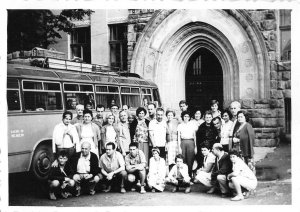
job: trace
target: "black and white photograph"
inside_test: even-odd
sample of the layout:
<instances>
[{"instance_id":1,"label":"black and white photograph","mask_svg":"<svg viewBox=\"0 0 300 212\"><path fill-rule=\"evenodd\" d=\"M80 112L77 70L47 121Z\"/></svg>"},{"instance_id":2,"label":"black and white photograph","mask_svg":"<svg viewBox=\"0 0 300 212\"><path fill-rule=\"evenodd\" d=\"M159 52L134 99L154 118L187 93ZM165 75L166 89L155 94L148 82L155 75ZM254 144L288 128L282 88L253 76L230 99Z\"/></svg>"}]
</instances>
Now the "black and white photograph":
<instances>
[{"instance_id":1,"label":"black and white photograph","mask_svg":"<svg viewBox=\"0 0 300 212\"><path fill-rule=\"evenodd\" d=\"M223 1L218 6L206 7L194 1L174 1L160 7L152 1L131 1L120 6L117 1L105 1L114 5L107 7L92 1L60 1L52 1L29 1L2 9L2 34L7 39L1 39L2 95L0 107L4 110L2 131L5 137L1 150L1 177L1 196L3 211L37 210L36 206L55 211L72 208L76 211L83 207L95 207L99 210L138 209L159 205L161 210L185 210L186 206L192 206L196 211L212 206L240 207L277 205L295 211L294 205L299 205L294 197L300 191L294 176L299 176L296 157L297 136L298 120L292 121L292 109L297 113L296 98L299 62L294 50L300 35L294 29L297 24L295 13L299 13L299 1L276 5L269 4L262 6L256 2L249 7L241 1ZM293 96L291 90L293 74Z\"/></svg>"}]
</instances>

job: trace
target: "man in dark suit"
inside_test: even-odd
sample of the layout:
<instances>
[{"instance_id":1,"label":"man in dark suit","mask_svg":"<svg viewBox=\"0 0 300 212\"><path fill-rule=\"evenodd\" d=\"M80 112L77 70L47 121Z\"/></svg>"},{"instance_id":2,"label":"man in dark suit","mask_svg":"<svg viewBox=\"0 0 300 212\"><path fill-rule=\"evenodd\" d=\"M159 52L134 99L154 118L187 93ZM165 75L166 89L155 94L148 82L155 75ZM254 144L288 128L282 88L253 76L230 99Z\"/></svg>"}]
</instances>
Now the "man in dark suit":
<instances>
[{"instance_id":1,"label":"man in dark suit","mask_svg":"<svg viewBox=\"0 0 300 212\"><path fill-rule=\"evenodd\" d=\"M98 158L96 154L90 151L91 147L90 143L88 142L83 142L81 146L81 152L76 153L71 159L72 168L76 171L76 173L73 177L73 179L76 183L76 192L75 196L79 196L81 192L81 187L82 183L86 183L88 185L89 189L89 194L94 196L95 192L95 188L96 184L100 181L101 175L98 175L99 171L99 167L98 165L99 163Z\"/></svg>"},{"instance_id":2,"label":"man in dark suit","mask_svg":"<svg viewBox=\"0 0 300 212\"><path fill-rule=\"evenodd\" d=\"M215 192L216 191L216 187L219 186L222 194L222 197L226 197L229 196L229 189L227 179L227 175L232 172L232 164L230 160L230 156L224 151L222 145L219 143L215 143L213 146L212 151L213 153L216 157L214 167L212 171L211 177L211 181L212 187L207 193L211 194Z\"/></svg>"}]
</instances>

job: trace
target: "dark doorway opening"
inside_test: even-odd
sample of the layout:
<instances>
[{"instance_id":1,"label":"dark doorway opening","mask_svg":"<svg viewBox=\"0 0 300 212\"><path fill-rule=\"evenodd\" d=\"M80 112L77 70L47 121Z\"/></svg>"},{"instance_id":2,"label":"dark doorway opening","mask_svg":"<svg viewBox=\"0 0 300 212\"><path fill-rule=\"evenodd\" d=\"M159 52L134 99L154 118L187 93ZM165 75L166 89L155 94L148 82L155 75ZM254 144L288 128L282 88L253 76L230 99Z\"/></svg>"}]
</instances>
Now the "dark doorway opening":
<instances>
[{"instance_id":1,"label":"dark doorway opening","mask_svg":"<svg viewBox=\"0 0 300 212\"><path fill-rule=\"evenodd\" d=\"M193 54L189 60L186 72L186 99L188 103L191 110L200 109L202 113L210 109L210 101L214 99L219 101L219 110L222 110L223 102L223 74L221 65L218 59L212 52L205 48L201 48Z\"/></svg>"}]
</instances>

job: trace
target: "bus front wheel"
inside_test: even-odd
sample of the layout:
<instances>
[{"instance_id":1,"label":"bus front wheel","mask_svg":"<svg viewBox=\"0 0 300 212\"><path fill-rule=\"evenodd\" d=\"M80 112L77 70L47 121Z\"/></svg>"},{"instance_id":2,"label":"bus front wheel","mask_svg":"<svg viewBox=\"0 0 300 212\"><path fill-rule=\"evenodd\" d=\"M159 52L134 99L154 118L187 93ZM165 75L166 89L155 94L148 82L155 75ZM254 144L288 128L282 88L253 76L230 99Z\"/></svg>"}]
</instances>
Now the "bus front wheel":
<instances>
[{"instance_id":1,"label":"bus front wheel","mask_svg":"<svg viewBox=\"0 0 300 212\"><path fill-rule=\"evenodd\" d=\"M33 159L32 162L32 170L34 177L35 177L39 180L46 180L48 177L53 159L53 154L49 145L42 145L38 146L34 153Z\"/></svg>"}]
</instances>

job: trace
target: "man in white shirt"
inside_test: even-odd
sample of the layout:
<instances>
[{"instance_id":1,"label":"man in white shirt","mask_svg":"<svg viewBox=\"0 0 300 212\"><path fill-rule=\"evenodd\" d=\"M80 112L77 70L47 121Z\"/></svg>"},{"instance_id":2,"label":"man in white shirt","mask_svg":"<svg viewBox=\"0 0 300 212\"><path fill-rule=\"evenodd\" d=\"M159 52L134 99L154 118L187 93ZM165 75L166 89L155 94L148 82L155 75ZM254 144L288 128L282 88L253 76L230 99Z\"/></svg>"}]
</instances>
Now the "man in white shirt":
<instances>
[{"instance_id":1,"label":"man in white shirt","mask_svg":"<svg viewBox=\"0 0 300 212\"><path fill-rule=\"evenodd\" d=\"M160 156L165 159L166 159L166 150L165 152L166 141L167 125L165 120L163 120L164 112L165 111L161 108L157 108L156 113L156 119L149 122L149 132L150 142L152 145L152 147L156 147L159 148L160 152Z\"/></svg>"},{"instance_id":2,"label":"man in white shirt","mask_svg":"<svg viewBox=\"0 0 300 212\"><path fill-rule=\"evenodd\" d=\"M233 118L232 120L233 122L230 134L229 145L229 151L231 150L233 143L232 138L233 138L235 133L238 129L240 127L240 123L238 122L237 121L237 114L239 110L240 112L241 108L241 104L239 102L235 101L233 101L230 105L230 110L232 114Z\"/></svg>"},{"instance_id":3,"label":"man in white shirt","mask_svg":"<svg viewBox=\"0 0 300 212\"><path fill-rule=\"evenodd\" d=\"M128 122L128 116L126 111L123 110L119 112L120 121L117 126L118 126L119 132L119 141L121 152L124 157L129 153L129 145L131 142L129 127Z\"/></svg>"},{"instance_id":4,"label":"man in white shirt","mask_svg":"<svg viewBox=\"0 0 300 212\"><path fill-rule=\"evenodd\" d=\"M148 119L150 121L155 120L156 118L156 112L155 114L156 109L155 111L156 105L153 103L149 103L147 107L148 109L148 116L145 118Z\"/></svg>"}]
</instances>

